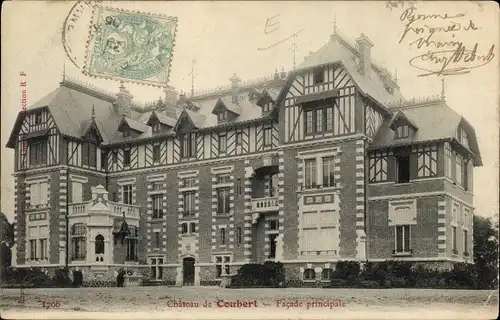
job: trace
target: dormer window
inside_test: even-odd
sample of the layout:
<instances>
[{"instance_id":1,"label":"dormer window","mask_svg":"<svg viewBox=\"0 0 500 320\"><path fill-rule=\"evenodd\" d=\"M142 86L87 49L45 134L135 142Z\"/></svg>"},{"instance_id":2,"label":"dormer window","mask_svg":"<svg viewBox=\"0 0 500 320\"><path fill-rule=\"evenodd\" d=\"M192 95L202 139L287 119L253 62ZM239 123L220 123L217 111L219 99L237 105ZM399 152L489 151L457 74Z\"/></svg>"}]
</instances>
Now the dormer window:
<instances>
[{"instance_id":1,"label":"dormer window","mask_svg":"<svg viewBox=\"0 0 500 320\"><path fill-rule=\"evenodd\" d=\"M273 103L271 102L267 102L269 103L264 104L263 109L264 112L267 112L271 111Z\"/></svg>"},{"instance_id":2,"label":"dormer window","mask_svg":"<svg viewBox=\"0 0 500 320\"><path fill-rule=\"evenodd\" d=\"M155 122L152 127L152 131L155 133L157 133L161 131L161 126L159 122Z\"/></svg>"},{"instance_id":3,"label":"dormer window","mask_svg":"<svg viewBox=\"0 0 500 320\"><path fill-rule=\"evenodd\" d=\"M463 145L467 147L469 146L468 141L467 135L464 129L460 127L460 128L457 129L457 140L463 144Z\"/></svg>"},{"instance_id":4,"label":"dormer window","mask_svg":"<svg viewBox=\"0 0 500 320\"><path fill-rule=\"evenodd\" d=\"M320 84L324 83L324 68L318 68L314 70L313 77L313 81L314 85Z\"/></svg>"},{"instance_id":5,"label":"dormer window","mask_svg":"<svg viewBox=\"0 0 500 320\"><path fill-rule=\"evenodd\" d=\"M130 135L130 130L126 129L124 129L123 132L123 137L129 137Z\"/></svg>"},{"instance_id":6,"label":"dormer window","mask_svg":"<svg viewBox=\"0 0 500 320\"><path fill-rule=\"evenodd\" d=\"M410 130L408 125L401 125L397 127L395 133L395 137L396 139L407 138L409 137Z\"/></svg>"},{"instance_id":7,"label":"dormer window","mask_svg":"<svg viewBox=\"0 0 500 320\"><path fill-rule=\"evenodd\" d=\"M221 112L218 115L218 120L221 121L227 120L227 111L225 110Z\"/></svg>"}]
</instances>

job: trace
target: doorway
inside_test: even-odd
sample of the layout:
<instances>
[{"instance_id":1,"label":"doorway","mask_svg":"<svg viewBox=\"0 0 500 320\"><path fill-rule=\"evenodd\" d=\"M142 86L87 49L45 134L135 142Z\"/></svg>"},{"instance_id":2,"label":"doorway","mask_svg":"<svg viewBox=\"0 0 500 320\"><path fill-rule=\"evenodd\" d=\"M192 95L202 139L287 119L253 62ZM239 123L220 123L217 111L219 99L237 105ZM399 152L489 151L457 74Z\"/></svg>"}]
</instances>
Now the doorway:
<instances>
[{"instance_id":1,"label":"doorway","mask_svg":"<svg viewBox=\"0 0 500 320\"><path fill-rule=\"evenodd\" d=\"M194 284L195 270L194 263L195 265L195 259L190 257L187 257L183 259L183 285L186 286L193 286Z\"/></svg>"}]
</instances>

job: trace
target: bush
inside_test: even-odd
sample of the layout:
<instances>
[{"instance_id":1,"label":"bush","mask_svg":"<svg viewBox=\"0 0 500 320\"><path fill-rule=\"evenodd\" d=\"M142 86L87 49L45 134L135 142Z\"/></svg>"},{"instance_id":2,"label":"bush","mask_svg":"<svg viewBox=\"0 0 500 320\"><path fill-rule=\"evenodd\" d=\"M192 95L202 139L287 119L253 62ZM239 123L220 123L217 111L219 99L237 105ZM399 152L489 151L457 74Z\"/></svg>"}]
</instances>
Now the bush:
<instances>
[{"instance_id":1,"label":"bush","mask_svg":"<svg viewBox=\"0 0 500 320\"><path fill-rule=\"evenodd\" d=\"M360 265L358 261L339 261L336 265L335 269L332 275L332 279L338 278L337 279L353 280L357 279L360 273Z\"/></svg>"},{"instance_id":2,"label":"bush","mask_svg":"<svg viewBox=\"0 0 500 320\"><path fill-rule=\"evenodd\" d=\"M284 277L283 263L267 261L263 264L246 264L241 267L236 275L232 277L231 286L234 287L284 287L285 283L285 275Z\"/></svg>"},{"instance_id":3,"label":"bush","mask_svg":"<svg viewBox=\"0 0 500 320\"><path fill-rule=\"evenodd\" d=\"M59 268L55 270L55 274L51 280L51 282L53 286L64 287L71 287L73 282L72 281L69 276L69 269L66 267L62 268Z\"/></svg>"}]
</instances>

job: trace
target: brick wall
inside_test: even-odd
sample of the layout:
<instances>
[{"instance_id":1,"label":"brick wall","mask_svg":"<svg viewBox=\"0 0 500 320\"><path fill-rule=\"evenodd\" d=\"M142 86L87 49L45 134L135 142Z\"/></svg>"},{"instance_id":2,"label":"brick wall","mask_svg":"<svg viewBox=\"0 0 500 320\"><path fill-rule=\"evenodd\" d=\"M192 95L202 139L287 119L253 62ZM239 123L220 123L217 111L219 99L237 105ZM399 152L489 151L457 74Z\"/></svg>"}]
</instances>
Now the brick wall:
<instances>
[{"instance_id":1,"label":"brick wall","mask_svg":"<svg viewBox=\"0 0 500 320\"><path fill-rule=\"evenodd\" d=\"M410 247L413 251L412 257L421 258L438 256L438 202L443 200L444 196L435 196L431 197L425 197L417 199L417 225L411 225L410 232ZM369 201L367 207L367 227L368 249L368 258L373 259L385 259L390 258L395 247L395 226L389 226L389 200L378 200L376 201Z\"/></svg>"}]
</instances>

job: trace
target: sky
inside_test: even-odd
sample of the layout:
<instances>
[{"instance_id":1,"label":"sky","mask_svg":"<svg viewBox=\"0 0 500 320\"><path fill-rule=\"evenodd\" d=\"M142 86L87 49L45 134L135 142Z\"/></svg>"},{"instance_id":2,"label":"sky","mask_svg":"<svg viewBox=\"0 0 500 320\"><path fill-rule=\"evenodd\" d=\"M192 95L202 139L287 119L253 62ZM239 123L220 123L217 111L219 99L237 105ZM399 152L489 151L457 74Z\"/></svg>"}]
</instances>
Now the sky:
<instances>
[{"instance_id":1,"label":"sky","mask_svg":"<svg viewBox=\"0 0 500 320\"><path fill-rule=\"evenodd\" d=\"M434 41L460 41L470 51L477 42L476 61L461 62L460 66L469 67L468 73L445 76L444 86L447 104L470 122L475 128L484 165L474 170L475 213L487 217L498 213L498 178L499 34L498 6L494 3L452 2L414 3L413 14L403 14L409 7L408 3L399 2L397 7L388 6L385 1L375 2L304 2L242 2L124 2L102 3L111 7L157 13L179 18L169 84L180 91L189 92L193 81L195 90L207 89L230 84L229 78L234 74L245 80L272 75L276 69L290 70L299 63L311 52L316 51L327 42L335 24L340 33L352 42L363 33L373 42L372 57L380 65L396 74L403 95L408 98L441 94L443 76L433 75L421 77L422 71L413 66L427 68L430 64L414 58L430 51L424 47L418 48L414 42L420 37L431 33ZM1 120L1 209L12 222L13 216L13 151L5 146L20 108L21 90L19 83L22 79L27 82L27 103L31 105L59 86L64 66L66 75L116 93L120 83L111 80L91 78L82 74L81 65L77 67L67 58L62 42L63 23L75 2L30 2L3 2L2 19ZM78 64L84 56L89 20L85 10L67 41ZM128 83L127 87L138 101L153 101L164 95L161 89ZM293 52L293 37L264 51L258 49L269 47L299 31ZM438 15L446 19L423 17L419 20L417 14ZM490 60L487 64L480 66L478 55ZM486 57L493 44L492 56ZM26 73L25 79L20 78L20 72ZM190 75L193 67L194 79Z\"/></svg>"}]
</instances>

